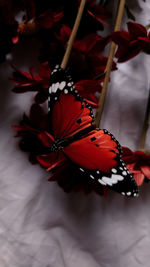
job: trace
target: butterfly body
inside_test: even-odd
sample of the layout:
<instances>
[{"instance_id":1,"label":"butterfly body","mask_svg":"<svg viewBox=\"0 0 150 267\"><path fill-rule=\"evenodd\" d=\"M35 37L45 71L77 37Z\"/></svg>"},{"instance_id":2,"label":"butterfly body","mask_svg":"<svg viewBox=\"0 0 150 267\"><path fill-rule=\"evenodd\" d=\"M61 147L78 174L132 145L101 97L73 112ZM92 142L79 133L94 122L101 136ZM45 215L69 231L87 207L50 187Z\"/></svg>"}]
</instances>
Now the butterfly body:
<instances>
[{"instance_id":1,"label":"butterfly body","mask_svg":"<svg viewBox=\"0 0 150 267\"><path fill-rule=\"evenodd\" d=\"M91 106L79 95L69 74L60 67L56 66L51 75L48 102L49 108L49 116L51 124L52 133L50 149L52 160L54 163L54 167L56 166L55 162L57 161L61 164L66 161L73 162L81 175L93 180L97 183L108 187L126 196L138 196L138 189L133 177L129 172L121 158L121 146L114 136L106 130L102 129L97 129L94 122L94 117Z\"/></svg>"}]
</instances>

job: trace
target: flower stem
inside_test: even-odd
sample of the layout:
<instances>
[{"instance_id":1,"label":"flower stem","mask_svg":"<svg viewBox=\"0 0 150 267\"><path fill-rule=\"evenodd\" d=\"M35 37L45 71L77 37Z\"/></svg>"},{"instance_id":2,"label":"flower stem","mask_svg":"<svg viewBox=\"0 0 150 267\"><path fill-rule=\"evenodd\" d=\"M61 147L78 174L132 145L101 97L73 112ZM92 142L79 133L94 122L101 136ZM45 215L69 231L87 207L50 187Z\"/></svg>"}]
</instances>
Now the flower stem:
<instances>
[{"instance_id":1,"label":"flower stem","mask_svg":"<svg viewBox=\"0 0 150 267\"><path fill-rule=\"evenodd\" d=\"M146 113L144 122L142 134L141 136L141 140L140 149L143 150L145 149L146 138L147 132L149 126L150 112L150 93L149 91L149 96L148 101Z\"/></svg>"},{"instance_id":2,"label":"flower stem","mask_svg":"<svg viewBox=\"0 0 150 267\"><path fill-rule=\"evenodd\" d=\"M105 76L102 91L100 96L98 108L96 114L95 121L96 127L99 127L103 110L106 93L109 80L111 70L112 66L113 59L116 46L116 45L113 41L110 46L108 59L105 71ZM122 16L123 18L123 13L125 5L125 0L120 0L120 1L117 14L116 21L114 29L114 32L119 31L121 26Z\"/></svg>"},{"instance_id":3,"label":"flower stem","mask_svg":"<svg viewBox=\"0 0 150 267\"><path fill-rule=\"evenodd\" d=\"M72 32L68 41L67 48L62 61L61 66L62 69L65 69L67 65L71 52L72 48L72 45L75 39L78 28L81 20L85 5L86 1L87 0L81 0L80 6L78 12L74 25L73 30L72 28Z\"/></svg>"}]
</instances>

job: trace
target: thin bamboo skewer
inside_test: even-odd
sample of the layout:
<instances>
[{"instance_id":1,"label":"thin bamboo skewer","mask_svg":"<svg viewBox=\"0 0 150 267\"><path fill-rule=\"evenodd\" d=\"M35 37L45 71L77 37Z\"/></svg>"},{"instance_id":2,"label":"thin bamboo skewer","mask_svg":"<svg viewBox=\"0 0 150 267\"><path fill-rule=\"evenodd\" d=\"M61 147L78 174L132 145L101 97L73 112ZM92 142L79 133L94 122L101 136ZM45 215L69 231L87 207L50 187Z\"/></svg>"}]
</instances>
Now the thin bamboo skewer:
<instances>
[{"instance_id":1,"label":"thin bamboo skewer","mask_svg":"<svg viewBox=\"0 0 150 267\"><path fill-rule=\"evenodd\" d=\"M81 20L85 5L86 1L87 0L81 0L80 6L78 12L74 25L73 30L72 28L72 32L68 41L67 48L62 61L61 66L62 69L65 69L67 65L71 52L73 43L75 39L77 31L79 27L80 22Z\"/></svg>"},{"instance_id":2,"label":"thin bamboo skewer","mask_svg":"<svg viewBox=\"0 0 150 267\"><path fill-rule=\"evenodd\" d=\"M102 90L99 101L99 105L96 114L95 121L96 127L99 127L101 119L106 94L111 70L112 66L113 59L116 46L117 45L113 42L112 42L110 47L108 59L105 72L106 72L105 76ZM120 30L123 14L124 9L125 5L125 0L120 0L117 16L115 25L114 32L118 31Z\"/></svg>"}]
</instances>

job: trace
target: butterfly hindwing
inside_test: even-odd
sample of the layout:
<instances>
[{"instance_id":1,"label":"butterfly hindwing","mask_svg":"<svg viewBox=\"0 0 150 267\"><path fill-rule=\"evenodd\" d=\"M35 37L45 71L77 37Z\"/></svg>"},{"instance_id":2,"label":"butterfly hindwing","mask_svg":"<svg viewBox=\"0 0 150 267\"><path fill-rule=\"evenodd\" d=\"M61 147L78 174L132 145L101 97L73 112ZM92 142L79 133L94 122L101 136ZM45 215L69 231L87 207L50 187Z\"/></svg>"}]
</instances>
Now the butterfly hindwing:
<instances>
[{"instance_id":1,"label":"butterfly hindwing","mask_svg":"<svg viewBox=\"0 0 150 267\"><path fill-rule=\"evenodd\" d=\"M113 135L106 130L97 129L92 131L86 136L81 139L71 143L68 147L64 148L64 153L74 162L79 166L79 169L82 174L93 179L97 182L110 188L113 190L118 192L124 195L130 196L134 196L138 195L138 189L133 177L128 170L120 157L120 150L121 150L119 142L115 139Z\"/></svg>"},{"instance_id":2,"label":"butterfly hindwing","mask_svg":"<svg viewBox=\"0 0 150 267\"><path fill-rule=\"evenodd\" d=\"M106 173L99 170L91 170L80 167L79 168L81 175L87 176L88 177L94 180L100 184L104 186L106 186L112 190L113 190L123 195L129 196L133 197L138 196L138 190L137 186L133 177L122 161L121 159L118 163L117 167L111 169L109 173Z\"/></svg>"}]
</instances>

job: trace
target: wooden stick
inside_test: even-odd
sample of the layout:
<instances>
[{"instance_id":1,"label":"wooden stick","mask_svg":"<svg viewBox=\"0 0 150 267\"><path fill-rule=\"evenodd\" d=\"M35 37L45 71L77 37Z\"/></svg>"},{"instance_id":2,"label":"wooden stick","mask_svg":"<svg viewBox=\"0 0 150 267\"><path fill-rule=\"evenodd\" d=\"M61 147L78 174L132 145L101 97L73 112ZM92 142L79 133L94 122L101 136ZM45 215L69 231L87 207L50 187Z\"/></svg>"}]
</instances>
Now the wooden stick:
<instances>
[{"instance_id":1,"label":"wooden stick","mask_svg":"<svg viewBox=\"0 0 150 267\"><path fill-rule=\"evenodd\" d=\"M75 39L78 28L81 20L85 5L86 1L87 0L81 0L80 6L78 12L75 22L73 29L68 42L66 51L61 64L61 68L64 69L66 68L71 52L72 48L72 45Z\"/></svg>"},{"instance_id":2,"label":"wooden stick","mask_svg":"<svg viewBox=\"0 0 150 267\"><path fill-rule=\"evenodd\" d=\"M149 95L147 107L146 114L144 122L142 134L141 136L141 140L140 149L143 150L145 149L146 138L147 132L149 126L150 114L150 93L149 91Z\"/></svg>"},{"instance_id":3,"label":"wooden stick","mask_svg":"<svg viewBox=\"0 0 150 267\"><path fill-rule=\"evenodd\" d=\"M106 72L105 76L102 90L99 101L99 105L96 114L95 121L96 127L99 127L100 122L102 114L105 98L108 84L111 70L112 66L113 59L116 46L117 45L113 42L112 42L110 47L108 59L106 67ZM121 26L122 16L123 18L123 13L125 5L125 0L120 0L117 16L115 25L114 32L119 31Z\"/></svg>"}]
</instances>

